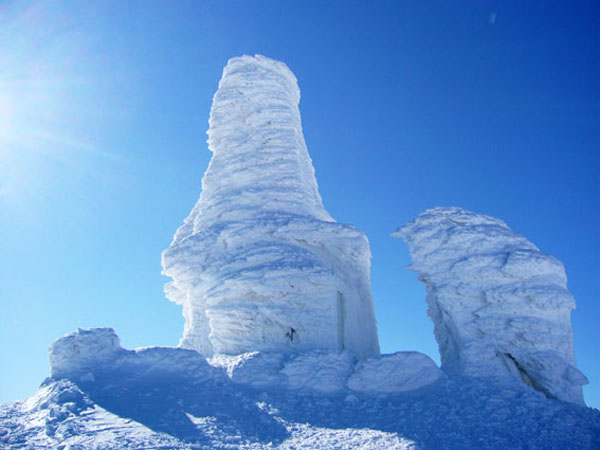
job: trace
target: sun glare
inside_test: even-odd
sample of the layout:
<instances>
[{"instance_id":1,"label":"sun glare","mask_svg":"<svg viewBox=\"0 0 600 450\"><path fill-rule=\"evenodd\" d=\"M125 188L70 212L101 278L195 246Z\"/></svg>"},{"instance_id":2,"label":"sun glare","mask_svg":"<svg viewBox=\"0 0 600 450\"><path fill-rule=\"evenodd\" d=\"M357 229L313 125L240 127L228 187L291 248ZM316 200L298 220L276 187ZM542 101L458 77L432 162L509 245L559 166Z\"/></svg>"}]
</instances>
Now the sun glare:
<instances>
[{"instance_id":1,"label":"sun glare","mask_svg":"<svg viewBox=\"0 0 600 450\"><path fill-rule=\"evenodd\" d=\"M11 113L11 106L6 96L0 94L0 151L4 152L6 150L4 147L7 135L9 134L9 130Z\"/></svg>"},{"instance_id":2,"label":"sun glare","mask_svg":"<svg viewBox=\"0 0 600 450\"><path fill-rule=\"evenodd\" d=\"M93 33L87 29L85 33L66 8L56 8L44 2L30 3L26 6L16 3L0 6L0 187L6 191L7 186L11 194L28 191L32 193L48 190L49 186L35 186L43 180L54 176L38 176L51 170L58 174L57 164L71 168L84 166L83 158L90 154L90 149L95 149L87 118L95 103L93 86L98 82L100 75L91 60L89 48ZM68 176L63 169L63 175Z\"/></svg>"}]
</instances>

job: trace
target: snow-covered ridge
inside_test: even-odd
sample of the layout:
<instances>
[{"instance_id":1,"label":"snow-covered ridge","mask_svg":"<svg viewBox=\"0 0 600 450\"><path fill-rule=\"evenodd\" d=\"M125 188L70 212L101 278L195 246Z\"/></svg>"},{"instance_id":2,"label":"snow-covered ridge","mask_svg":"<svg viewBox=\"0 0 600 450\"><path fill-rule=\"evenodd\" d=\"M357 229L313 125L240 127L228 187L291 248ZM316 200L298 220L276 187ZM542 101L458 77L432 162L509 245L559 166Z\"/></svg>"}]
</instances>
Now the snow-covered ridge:
<instances>
[{"instance_id":1,"label":"snow-covered ridge","mask_svg":"<svg viewBox=\"0 0 600 450\"><path fill-rule=\"evenodd\" d=\"M196 382L210 380L223 384L227 378L235 383L257 388L289 389L331 393L347 391L398 392L414 390L432 383L445 376L430 358L417 352L401 352L360 361L348 351L330 351L317 349L291 353L251 352L234 355L218 354L208 360L194 350L168 347L150 347L131 350L122 349L115 331L110 328L89 329L81 329L56 340L50 348L51 377L57 379L68 379L84 385L96 382L97 376L106 377L108 373L120 373L124 377L138 378L140 373L158 379L189 377ZM370 386L365 386L365 378L370 378Z\"/></svg>"},{"instance_id":2,"label":"snow-covered ridge","mask_svg":"<svg viewBox=\"0 0 600 450\"><path fill-rule=\"evenodd\" d=\"M237 355L219 355L207 360L193 350L177 348L149 348L127 350L120 347L117 336L109 328L78 331L57 340L51 347L53 376L45 380L37 393L26 401L0 404L0 448L10 450L115 450L169 449L254 450L293 449L330 450L356 448L368 450L477 449L503 450L507 448L596 449L600 443L600 412L568 403L552 401L521 383L490 379L445 377L425 355L406 351L358 362L349 352L317 350L295 353L255 352Z\"/></svg>"},{"instance_id":3,"label":"snow-covered ridge","mask_svg":"<svg viewBox=\"0 0 600 450\"><path fill-rule=\"evenodd\" d=\"M378 355L379 349L370 284L370 249L366 236L354 227L335 222L323 207L310 157L304 141L298 104L300 95L295 77L285 64L262 56L243 56L229 60L214 98L210 116L209 146L213 156L203 179L200 198L177 232L171 245L163 254L163 272L174 280L164 287L168 298L182 306L186 322L181 346L194 349L209 357L215 353L237 354L255 350L285 352L312 349L349 350L361 359Z\"/></svg>"},{"instance_id":4,"label":"snow-covered ridge","mask_svg":"<svg viewBox=\"0 0 600 450\"><path fill-rule=\"evenodd\" d=\"M510 376L520 379L553 398L583 404L581 385L587 383L587 379L575 366L575 362L570 314L575 305L573 297L566 287L566 274L560 261L543 253L524 237L513 231L499 219L453 207L429 209L393 234L407 242L413 262L410 268L419 273L419 279L427 285L428 313L434 324L435 337L439 345L443 370L450 375L487 377L492 376Z\"/></svg>"},{"instance_id":5,"label":"snow-covered ridge","mask_svg":"<svg viewBox=\"0 0 600 450\"><path fill-rule=\"evenodd\" d=\"M37 393L26 401L0 404L0 448L9 450L244 449L374 450L552 448L600 449L600 412L582 406L581 385L587 380L575 367L569 312L575 307L562 265L498 219L457 208L438 208L426 211L395 234L407 241L419 278L427 284L429 310L442 356L444 373L428 356L413 351L379 355L369 278L370 252L366 236L354 227L336 223L323 208L311 162L302 135L297 81L285 64L261 56L233 58L226 67L211 109L209 146L214 155L204 177L201 197L163 255L163 271L174 280L165 286L168 298L182 305L186 323L181 347L122 348L112 328L80 329L55 341L50 348L51 376L45 380Z\"/></svg>"}]
</instances>

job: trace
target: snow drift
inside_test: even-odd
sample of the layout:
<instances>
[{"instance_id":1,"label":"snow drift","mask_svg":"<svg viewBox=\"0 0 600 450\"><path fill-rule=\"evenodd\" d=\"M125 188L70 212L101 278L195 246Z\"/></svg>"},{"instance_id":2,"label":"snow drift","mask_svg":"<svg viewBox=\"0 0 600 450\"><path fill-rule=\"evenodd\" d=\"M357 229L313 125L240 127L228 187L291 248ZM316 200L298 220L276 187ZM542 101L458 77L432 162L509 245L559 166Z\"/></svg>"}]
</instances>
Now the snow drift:
<instances>
[{"instance_id":1,"label":"snow drift","mask_svg":"<svg viewBox=\"0 0 600 450\"><path fill-rule=\"evenodd\" d=\"M556 259L543 253L524 237L513 231L501 220L454 207L428 209L393 235L404 240L409 248L412 260L411 268L427 286L428 313L434 324L435 336L439 346L443 369L447 374L484 377L504 375L516 377L552 398L580 404L584 403L581 385L587 383L586 377L576 368L570 314L576 303L566 286L567 280L563 265Z\"/></svg>"},{"instance_id":2,"label":"snow drift","mask_svg":"<svg viewBox=\"0 0 600 450\"><path fill-rule=\"evenodd\" d=\"M233 355L220 354L207 359L194 350L168 347L147 347L128 351L121 347L119 338L112 328L96 328L92 329L80 329L56 340L49 349L52 379L67 379L84 385L97 382L99 378L126 378L139 380L144 377L151 381L183 378L187 377L195 383L212 380L221 386L227 378L234 383L257 388L284 389L332 393L350 390L378 392L411 391L436 382L443 374L430 358L418 352L401 352L360 361L349 351L315 349L290 353L260 352L256 351ZM369 388L365 384L369 379Z\"/></svg>"},{"instance_id":3,"label":"snow drift","mask_svg":"<svg viewBox=\"0 0 600 450\"><path fill-rule=\"evenodd\" d=\"M174 280L164 287L168 298L182 306L186 321L181 346L194 349L206 356L264 350L283 352L305 349L347 349L362 359L378 355L379 349L370 284L370 250L366 236L356 228L335 222L323 208L310 158L304 141L298 104L300 95L295 77L285 64L261 56L232 58L226 66L212 105L208 143L213 156L203 179L200 198L175 235L172 244L163 254L163 272Z\"/></svg>"},{"instance_id":4,"label":"snow drift","mask_svg":"<svg viewBox=\"0 0 600 450\"><path fill-rule=\"evenodd\" d=\"M0 448L10 450L127 450L158 449L265 450L282 449L340 450L349 448L403 450L451 448L457 450L524 448L565 449L598 449L600 444L600 412L569 403L553 401L525 385L508 379L444 377L430 359L418 353L405 352L359 361L348 351L312 350L294 353L253 352L237 355L218 355L208 360L190 349L157 347L128 350L121 347L117 336L111 328L78 331L57 340L50 348L52 376L45 380L36 394L24 401L0 404Z\"/></svg>"}]
</instances>

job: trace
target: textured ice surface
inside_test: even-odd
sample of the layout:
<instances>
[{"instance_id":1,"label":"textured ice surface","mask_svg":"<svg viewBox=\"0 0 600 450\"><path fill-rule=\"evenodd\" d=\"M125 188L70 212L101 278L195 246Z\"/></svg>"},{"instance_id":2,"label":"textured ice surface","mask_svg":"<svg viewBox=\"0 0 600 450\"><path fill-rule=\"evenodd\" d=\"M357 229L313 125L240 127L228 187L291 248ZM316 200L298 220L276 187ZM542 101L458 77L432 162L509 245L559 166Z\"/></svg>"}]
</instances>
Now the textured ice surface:
<instances>
[{"instance_id":1,"label":"textured ice surface","mask_svg":"<svg viewBox=\"0 0 600 450\"><path fill-rule=\"evenodd\" d=\"M224 368L232 381L242 384L247 384L256 388L268 388L298 390L330 393L343 391L347 389L347 381L354 369L356 359L351 353L344 351L310 350L302 352L289 354L274 353L252 352L234 356L217 355L209 360L216 367Z\"/></svg>"},{"instance_id":2,"label":"textured ice surface","mask_svg":"<svg viewBox=\"0 0 600 450\"><path fill-rule=\"evenodd\" d=\"M439 377L435 383L406 392L395 391L393 380L412 372L413 383L419 371L426 376L437 371L428 357L415 353L399 353L357 362L348 352L317 350L294 353L251 353L233 356L219 355L208 362L194 350L161 347L126 350L119 346L117 337L111 329L80 330L57 340L52 346L52 377L46 379L36 394L25 401L0 404L0 449L5 450L137 450L164 449L179 450L204 449L209 450L374 449L405 450L450 448L454 450L557 449L600 449L600 411L550 399L522 384L501 378L491 379ZM383 388L378 390L352 390L344 385L348 377L362 379L363 385Z\"/></svg>"},{"instance_id":3,"label":"textured ice surface","mask_svg":"<svg viewBox=\"0 0 600 450\"><path fill-rule=\"evenodd\" d=\"M450 375L485 376L511 375L518 378L549 396L566 401L583 404L582 386L588 381L575 365L570 313L576 306L573 297L566 287L567 280L563 265L556 259L543 253L524 237L513 231L501 220L458 208L434 208L426 211L394 234L407 242L412 259L411 268L427 286L428 315L433 319L435 336L439 346L443 370Z\"/></svg>"},{"instance_id":4,"label":"textured ice surface","mask_svg":"<svg viewBox=\"0 0 600 450\"><path fill-rule=\"evenodd\" d=\"M443 372L439 369L431 358L419 352L397 352L397 353L360 361L348 381L348 387L353 390L365 392L398 392L409 391L421 388L435 382L444 377Z\"/></svg>"},{"instance_id":5,"label":"textured ice surface","mask_svg":"<svg viewBox=\"0 0 600 450\"><path fill-rule=\"evenodd\" d=\"M375 356L379 351L370 282L370 250L366 236L354 227L335 222L324 209L318 190L313 167L304 141L298 104L300 95L295 77L285 64L261 56L232 58L225 68L211 108L208 144L213 155L203 179L200 198L175 235L172 244L163 254L163 270L173 280L164 287L168 298L182 306L186 321L181 346L194 349L207 356L220 353L235 354L256 350L285 352L313 348L348 350L360 358Z\"/></svg>"}]
</instances>

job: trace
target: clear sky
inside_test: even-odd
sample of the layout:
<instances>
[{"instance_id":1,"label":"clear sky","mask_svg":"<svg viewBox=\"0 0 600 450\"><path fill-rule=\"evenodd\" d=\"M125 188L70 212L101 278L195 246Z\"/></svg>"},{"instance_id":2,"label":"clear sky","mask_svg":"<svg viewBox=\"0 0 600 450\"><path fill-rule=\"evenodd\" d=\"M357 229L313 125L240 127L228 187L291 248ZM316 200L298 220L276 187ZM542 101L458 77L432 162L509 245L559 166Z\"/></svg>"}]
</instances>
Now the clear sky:
<instances>
[{"instance_id":1,"label":"clear sky","mask_svg":"<svg viewBox=\"0 0 600 450\"><path fill-rule=\"evenodd\" d=\"M286 62L299 79L304 131L326 208L339 221L356 225L368 235L372 249L372 283L382 351L419 350L439 360L430 322L426 315L424 288L405 267L410 263L406 246L388 235L428 207L454 205L500 217L543 250L563 261L579 308L572 314L578 365L591 381L584 394L589 405L600 408L600 362L598 347L600 256L600 93L600 2L460 1L157 1L31 2L3 0L0 9L0 402L30 396L48 373L47 347L54 339L79 327L109 326L116 329L125 347L176 345L184 327L180 308L163 298L160 255L200 194L200 180L211 156L205 144L209 108L223 67L231 56L260 53Z\"/></svg>"}]
</instances>

